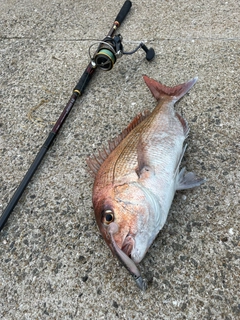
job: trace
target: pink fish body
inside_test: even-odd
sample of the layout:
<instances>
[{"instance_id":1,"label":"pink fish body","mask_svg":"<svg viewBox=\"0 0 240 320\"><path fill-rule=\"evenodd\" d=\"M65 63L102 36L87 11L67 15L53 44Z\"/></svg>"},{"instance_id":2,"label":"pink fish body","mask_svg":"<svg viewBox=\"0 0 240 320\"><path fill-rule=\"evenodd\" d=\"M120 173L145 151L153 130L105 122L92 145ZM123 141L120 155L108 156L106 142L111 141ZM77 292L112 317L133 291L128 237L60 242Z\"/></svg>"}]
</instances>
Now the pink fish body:
<instances>
[{"instance_id":1,"label":"pink fish body","mask_svg":"<svg viewBox=\"0 0 240 320\"><path fill-rule=\"evenodd\" d=\"M146 286L135 264L141 261L157 235L164 225L176 190L186 189L198 186L203 183L205 179L198 179L193 172L186 172L185 168L179 172L179 167L186 148L184 141L187 137L189 130L187 122L174 108L174 104L186 93L190 90L198 78L172 88L168 87L144 75L144 80L158 103L152 112L138 115L121 134L113 141L109 143L109 148L104 150L97 156L88 159L88 164L95 176L95 180L93 188L93 205L97 223L102 235L112 251L116 255L135 278L138 286L144 290Z\"/></svg>"}]
</instances>

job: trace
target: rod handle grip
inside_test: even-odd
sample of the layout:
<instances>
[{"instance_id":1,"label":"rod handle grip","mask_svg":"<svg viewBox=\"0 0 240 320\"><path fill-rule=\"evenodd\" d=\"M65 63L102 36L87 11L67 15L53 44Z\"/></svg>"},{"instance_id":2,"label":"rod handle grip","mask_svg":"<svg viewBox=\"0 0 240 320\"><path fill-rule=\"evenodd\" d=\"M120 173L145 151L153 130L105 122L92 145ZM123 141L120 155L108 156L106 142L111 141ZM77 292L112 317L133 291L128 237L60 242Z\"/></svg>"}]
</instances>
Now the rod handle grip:
<instances>
[{"instance_id":1,"label":"rod handle grip","mask_svg":"<svg viewBox=\"0 0 240 320\"><path fill-rule=\"evenodd\" d=\"M78 93L78 95L82 95L83 92L91 79L94 72L96 68L94 68L90 62L89 64L82 75L78 82L73 91L74 92Z\"/></svg>"},{"instance_id":2,"label":"rod handle grip","mask_svg":"<svg viewBox=\"0 0 240 320\"><path fill-rule=\"evenodd\" d=\"M132 2L128 0L126 0L119 12L115 20L116 21L120 24L121 24L126 17L131 8L132 4Z\"/></svg>"}]
</instances>

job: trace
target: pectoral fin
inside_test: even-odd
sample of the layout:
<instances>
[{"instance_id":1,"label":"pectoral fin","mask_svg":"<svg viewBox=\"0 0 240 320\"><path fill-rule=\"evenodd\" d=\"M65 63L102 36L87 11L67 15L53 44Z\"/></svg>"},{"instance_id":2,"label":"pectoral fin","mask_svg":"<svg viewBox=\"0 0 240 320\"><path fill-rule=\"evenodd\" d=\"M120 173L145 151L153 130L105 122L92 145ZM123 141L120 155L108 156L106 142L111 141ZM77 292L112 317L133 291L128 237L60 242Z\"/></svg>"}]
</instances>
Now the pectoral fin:
<instances>
[{"instance_id":1,"label":"pectoral fin","mask_svg":"<svg viewBox=\"0 0 240 320\"><path fill-rule=\"evenodd\" d=\"M204 178L199 178L192 172L188 172L187 173L186 168L183 168L178 175L177 180L176 190L181 190L188 189L200 186L202 184L206 181Z\"/></svg>"}]
</instances>

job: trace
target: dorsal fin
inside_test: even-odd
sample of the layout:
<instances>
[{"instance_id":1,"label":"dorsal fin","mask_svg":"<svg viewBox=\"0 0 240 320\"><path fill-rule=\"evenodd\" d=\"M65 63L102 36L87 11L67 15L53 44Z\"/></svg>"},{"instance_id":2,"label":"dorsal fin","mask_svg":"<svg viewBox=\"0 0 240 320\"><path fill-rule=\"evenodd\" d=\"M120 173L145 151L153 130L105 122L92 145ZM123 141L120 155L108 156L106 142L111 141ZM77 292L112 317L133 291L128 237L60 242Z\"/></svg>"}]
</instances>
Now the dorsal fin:
<instances>
[{"instance_id":1,"label":"dorsal fin","mask_svg":"<svg viewBox=\"0 0 240 320\"><path fill-rule=\"evenodd\" d=\"M144 111L144 112L137 115L129 124L118 136L113 139L108 141L108 146L104 148L103 148L99 151L98 155L94 155L86 159L87 163L87 164L91 172L95 175L96 175L103 162L107 159L109 155L120 143L134 128L146 118L147 118L150 113L149 111Z\"/></svg>"},{"instance_id":2,"label":"dorsal fin","mask_svg":"<svg viewBox=\"0 0 240 320\"><path fill-rule=\"evenodd\" d=\"M192 87L196 82L198 78L196 77L192 79L188 82L172 87L170 87L166 86L155 80L143 74L143 78L146 84L150 90L153 96L158 100L165 98L169 96L173 98L173 100L177 101L187 93Z\"/></svg>"}]
</instances>

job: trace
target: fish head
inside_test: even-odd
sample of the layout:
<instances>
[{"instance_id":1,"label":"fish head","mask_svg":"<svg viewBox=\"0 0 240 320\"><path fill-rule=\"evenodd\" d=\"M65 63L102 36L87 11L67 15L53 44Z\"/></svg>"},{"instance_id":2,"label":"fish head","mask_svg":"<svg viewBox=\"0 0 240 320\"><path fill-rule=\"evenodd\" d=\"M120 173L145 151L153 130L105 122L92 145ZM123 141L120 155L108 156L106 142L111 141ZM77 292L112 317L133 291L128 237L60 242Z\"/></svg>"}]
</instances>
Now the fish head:
<instances>
[{"instance_id":1,"label":"fish head","mask_svg":"<svg viewBox=\"0 0 240 320\"><path fill-rule=\"evenodd\" d=\"M136 263L139 263L145 255L149 247L155 238L159 230L159 216L160 204L156 197L148 190L136 182L130 184L124 184L116 186L111 186L104 188L95 194L93 201L94 209L98 226L103 237L110 248L114 255L116 255L116 246ZM114 223L114 229L112 226Z\"/></svg>"},{"instance_id":2,"label":"fish head","mask_svg":"<svg viewBox=\"0 0 240 320\"><path fill-rule=\"evenodd\" d=\"M130 202L127 208L121 200L121 192L123 187L106 186L93 193L93 206L97 224L102 235L105 241L111 250L114 255L116 255L116 251L114 247L113 240L117 246L129 256L130 256L132 249L134 245L134 240L133 236L136 232L135 228L136 222L136 213L131 210L132 204ZM110 234L111 225L113 222L117 229L114 232L112 238Z\"/></svg>"}]
</instances>

